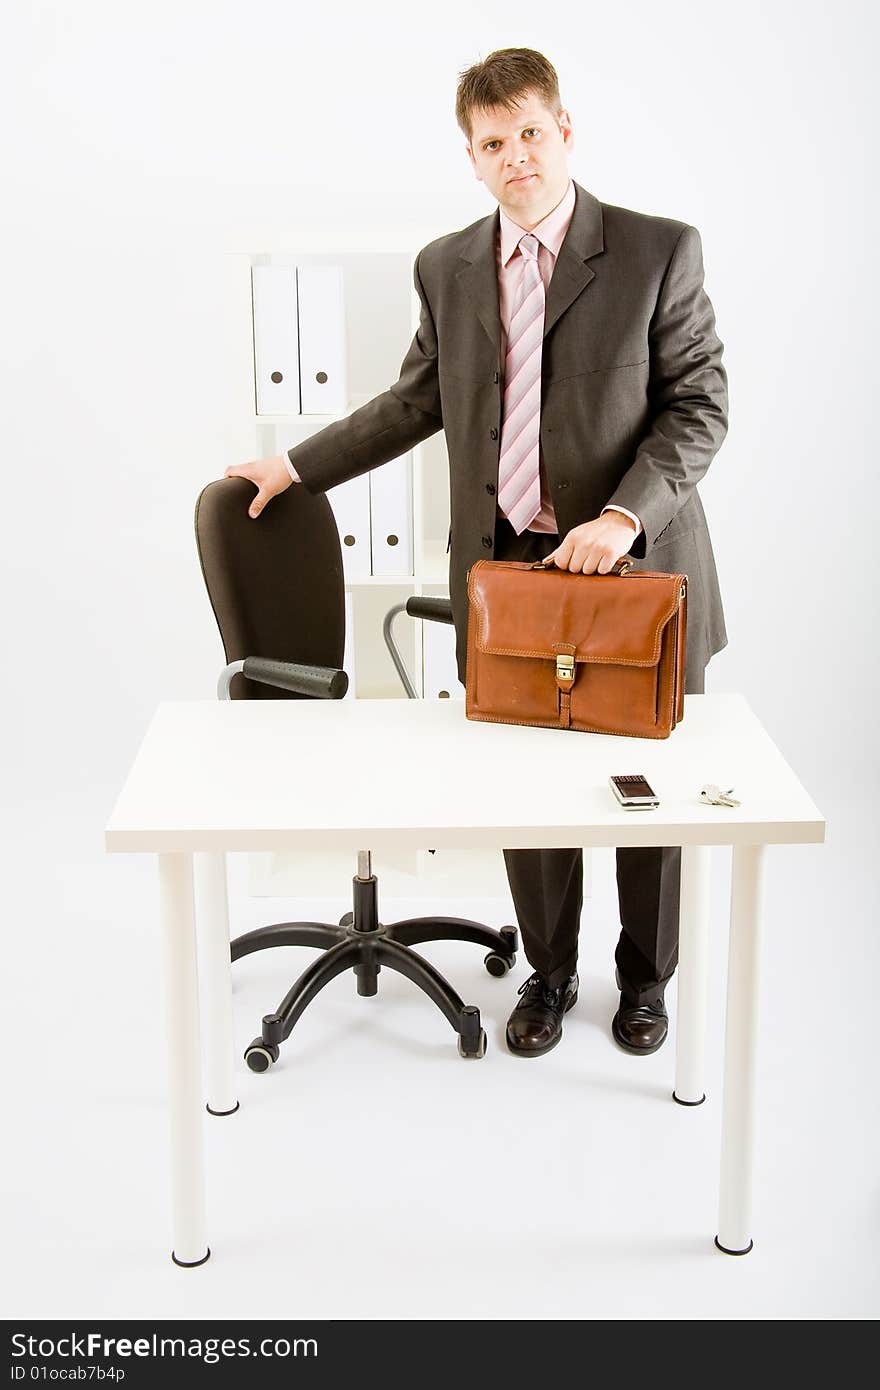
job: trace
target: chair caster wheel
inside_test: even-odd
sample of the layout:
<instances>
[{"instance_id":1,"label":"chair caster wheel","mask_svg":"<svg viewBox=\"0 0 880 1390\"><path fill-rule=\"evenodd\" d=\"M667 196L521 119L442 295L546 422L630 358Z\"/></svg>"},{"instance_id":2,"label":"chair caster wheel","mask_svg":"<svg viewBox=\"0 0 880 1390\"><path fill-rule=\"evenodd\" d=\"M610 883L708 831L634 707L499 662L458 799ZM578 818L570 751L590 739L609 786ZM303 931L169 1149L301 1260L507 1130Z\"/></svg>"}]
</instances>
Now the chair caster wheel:
<instances>
[{"instance_id":1,"label":"chair caster wheel","mask_svg":"<svg viewBox=\"0 0 880 1390\"><path fill-rule=\"evenodd\" d=\"M458 1049L460 1057L478 1059L485 1056L487 1044L487 1036L485 1030L481 1028L479 1036L477 1050L468 1051L464 1048L461 1036L458 1037Z\"/></svg>"},{"instance_id":2,"label":"chair caster wheel","mask_svg":"<svg viewBox=\"0 0 880 1390\"><path fill-rule=\"evenodd\" d=\"M485 967L490 975L497 978L502 978L510 971L515 961L515 957L505 957L494 951L486 955L484 962Z\"/></svg>"},{"instance_id":3,"label":"chair caster wheel","mask_svg":"<svg viewBox=\"0 0 880 1390\"><path fill-rule=\"evenodd\" d=\"M244 1059L252 1072L259 1073L267 1071L273 1063L278 1061L279 1049L276 1044L265 1044L261 1038L255 1038L245 1051Z\"/></svg>"},{"instance_id":4,"label":"chair caster wheel","mask_svg":"<svg viewBox=\"0 0 880 1390\"><path fill-rule=\"evenodd\" d=\"M352 912L348 912L340 918L338 925L341 926L348 926L353 925L354 917Z\"/></svg>"}]
</instances>

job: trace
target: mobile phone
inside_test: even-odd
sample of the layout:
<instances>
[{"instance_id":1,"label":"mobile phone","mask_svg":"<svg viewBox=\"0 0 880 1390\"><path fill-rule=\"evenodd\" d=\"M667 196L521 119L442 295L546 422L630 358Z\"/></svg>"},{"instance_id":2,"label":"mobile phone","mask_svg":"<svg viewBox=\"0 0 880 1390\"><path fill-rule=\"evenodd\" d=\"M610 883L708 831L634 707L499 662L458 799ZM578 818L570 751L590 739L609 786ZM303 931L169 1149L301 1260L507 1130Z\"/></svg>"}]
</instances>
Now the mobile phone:
<instances>
[{"instance_id":1,"label":"mobile phone","mask_svg":"<svg viewBox=\"0 0 880 1390\"><path fill-rule=\"evenodd\" d=\"M627 809L652 809L659 806L659 799L644 776L639 773L629 775L612 775L609 779L610 785L621 806Z\"/></svg>"}]
</instances>

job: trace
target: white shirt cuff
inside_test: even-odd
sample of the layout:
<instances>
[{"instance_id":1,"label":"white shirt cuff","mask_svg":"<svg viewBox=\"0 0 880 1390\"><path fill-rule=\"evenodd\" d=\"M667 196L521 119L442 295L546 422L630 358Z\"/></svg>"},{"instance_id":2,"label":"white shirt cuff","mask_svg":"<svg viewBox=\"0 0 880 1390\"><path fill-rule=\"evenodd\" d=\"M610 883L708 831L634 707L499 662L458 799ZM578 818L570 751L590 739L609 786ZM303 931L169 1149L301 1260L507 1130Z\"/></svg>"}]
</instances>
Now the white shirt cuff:
<instances>
[{"instance_id":1,"label":"white shirt cuff","mask_svg":"<svg viewBox=\"0 0 880 1390\"><path fill-rule=\"evenodd\" d=\"M636 526L635 536L639 535L643 529L639 517L625 508L616 504L611 506L607 506L602 509L602 514L609 510L615 510L621 512L632 520Z\"/></svg>"}]
</instances>

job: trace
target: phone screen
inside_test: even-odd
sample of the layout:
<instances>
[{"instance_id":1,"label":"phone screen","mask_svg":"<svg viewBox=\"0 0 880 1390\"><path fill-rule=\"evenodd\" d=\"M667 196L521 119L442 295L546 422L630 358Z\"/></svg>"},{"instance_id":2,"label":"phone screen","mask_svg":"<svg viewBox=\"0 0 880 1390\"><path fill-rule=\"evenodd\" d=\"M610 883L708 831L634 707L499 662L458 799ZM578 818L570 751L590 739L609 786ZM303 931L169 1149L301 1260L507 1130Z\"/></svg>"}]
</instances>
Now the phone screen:
<instances>
[{"instance_id":1,"label":"phone screen","mask_svg":"<svg viewBox=\"0 0 880 1390\"><path fill-rule=\"evenodd\" d=\"M654 797L654 792L645 778L638 776L621 776L614 779L622 795L629 797Z\"/></svg>"}]
</instances>

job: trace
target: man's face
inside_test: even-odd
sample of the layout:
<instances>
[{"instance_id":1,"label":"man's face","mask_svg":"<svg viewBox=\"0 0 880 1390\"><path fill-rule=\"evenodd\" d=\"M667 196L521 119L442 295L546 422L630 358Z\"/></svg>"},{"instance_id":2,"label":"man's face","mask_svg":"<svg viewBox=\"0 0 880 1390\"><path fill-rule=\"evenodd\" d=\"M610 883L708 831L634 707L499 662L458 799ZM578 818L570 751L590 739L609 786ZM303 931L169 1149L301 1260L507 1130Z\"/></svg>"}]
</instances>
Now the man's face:
<instances>
[{"instance_id":1,"label":"man's face","mask_svg":"<svg viewBox=\"0 0 880 1390\"><path fill-rule=\"evenodd\" d=\"M569 183L568 155L573 148L573 131L568 113L563 109L558 119L542 104L538 96L528 92L510 113L502 107L480 108L472 114L472 142L466 147L477 178L483 182L513 220L525 228L533 226L558 204Z\"/></svg>"}]
</instances>

